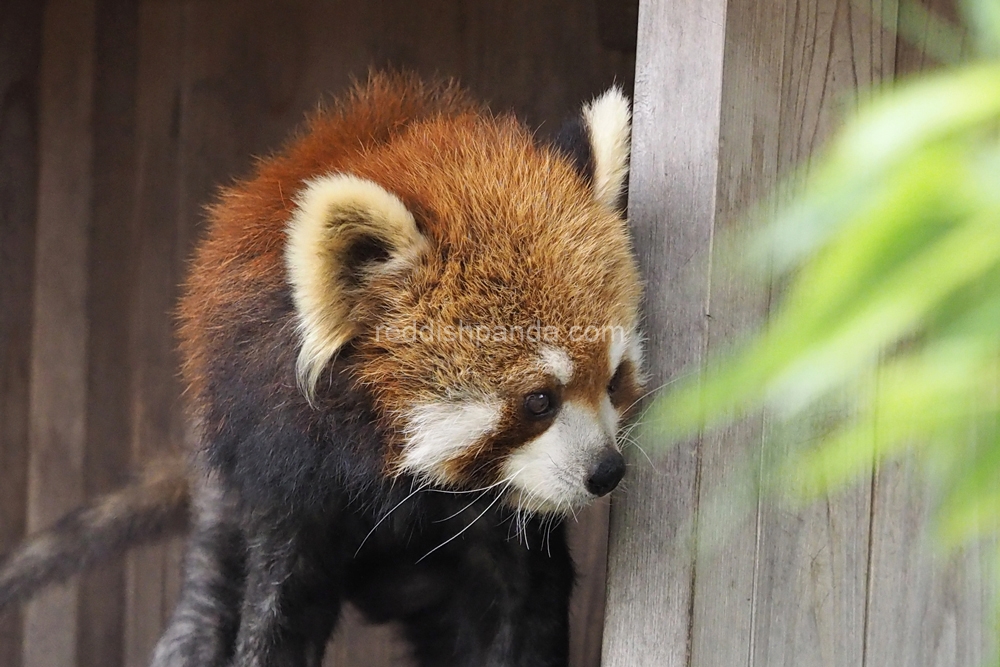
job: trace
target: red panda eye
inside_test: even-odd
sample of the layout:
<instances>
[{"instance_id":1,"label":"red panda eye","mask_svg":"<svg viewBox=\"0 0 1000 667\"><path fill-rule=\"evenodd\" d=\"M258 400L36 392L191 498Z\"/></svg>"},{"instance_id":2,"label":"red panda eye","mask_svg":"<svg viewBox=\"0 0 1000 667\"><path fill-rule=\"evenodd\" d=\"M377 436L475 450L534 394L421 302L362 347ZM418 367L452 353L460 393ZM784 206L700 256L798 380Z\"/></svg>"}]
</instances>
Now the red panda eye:
<instances>
[{"instance_id":1,"label":"red panda eye","mask_svg":"<svg viewBox=\"0 0 1000 667\"><path fill-rule=\"evenodd\" d=\"M607 393L611 395L615 394L621 386L622 378L624 371L624 364L620 364L607 385Z\"/></svg>"},{"instance_id":2,"label":"red panda eye","mask_svg":"<svg viewBox=\"0 0 1000 667\"><path fill-rule=\"evenodd\" d=\"M554 398L550 392L545 391L531 393L526 395L523 402L524 410L527 416L532 419L543 419L549 416L555 411L556 403Z\"/></svg>"}]
</instances>

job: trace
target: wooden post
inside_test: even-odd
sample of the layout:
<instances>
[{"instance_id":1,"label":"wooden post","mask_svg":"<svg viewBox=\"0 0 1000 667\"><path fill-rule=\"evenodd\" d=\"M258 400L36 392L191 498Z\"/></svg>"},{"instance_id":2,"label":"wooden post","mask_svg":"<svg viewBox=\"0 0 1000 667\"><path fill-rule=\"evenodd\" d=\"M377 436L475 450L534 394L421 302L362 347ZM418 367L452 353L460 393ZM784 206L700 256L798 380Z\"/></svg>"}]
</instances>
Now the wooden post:
<instances>
[{"instance_id":1,"label":"wooden post","mask_svg":"<svg viewBox=\"0 0 1000 667\"><path fill-rule=\"evenodd\" d=\"M766 454L763 419L758 416L665 452L657 442L640 442L653 461L634 451L625 490L612 497L604 666L736 666L979 665L994 644L984 592L992 579L977 548L947 561L935 558L921 529L930 513L925 489L910 463L890 465L856 486L800 510L751 494L743 507L723 507L723 522L712 502L722 484L752 477ZM912 69L913 52L898 48L893 30L896 0L834 3L821 0L643 0L640 15L629 206L639 256L647 281L646 320L652 388L700 368L713 352L768 316L769 287L748 282L732 265L732 257L712 246L726 228L744 222L746 208L777 187L781 176L807 163L851 109L899 68Z\"/></svg>"},{"instance_id":2,"label":"wooden post","mask_svg":"<svg viewBox=\"0 0 1000 667\"><path fill-rule=\"evenodd\" d=\"M692 281L691 262L708 257L714 224L725 38L726 0L647 0L640 3L629 207L639 259L646 279L647 355L651 386L656 387L699 363L706 343L707 281ZM603 656L604 667L634 667L640 665L679 667L688 663L694 563L690 541L682 536L684 525L696 512L698 466L697 443L688 443L656 458L655 470L633 453L626 491L614 497L611 520L608 587Z\"/></svg>"},{"instance_id":3,"label":"wooden post","mask_svg":"<svg viewBox=\"0 0 1000 667\"><path fill-rule=\"evenodd\" d=\"M36 224L38 189L38 130L39 84L43 13L41 3L22 3L4 9L4 19L0 21L0 102L0 193L0 545L12 544L25 535L29 448L29 383L31 360ZM22 616L17 609L0 612L0 666L21 667Z\"/></svg>"},{"instance_id":4,"label":"wooden post","mask_svg":"<svg viewBox=\"0 0 1000 667\"><path fill-rule=\"evenodd\" d=\"M86 436L87 319L86 314L88 243L91 195L91 143L94 3L57 0L46 4L40 82L39 152L39 186L30 398L29 465L27 500L28 531L39 530L82 502L84 491L83 467ZM79 624L77 583L46 590L24 608L23 667L41 667L76 664Z\"/></svg>"}]
</instances>

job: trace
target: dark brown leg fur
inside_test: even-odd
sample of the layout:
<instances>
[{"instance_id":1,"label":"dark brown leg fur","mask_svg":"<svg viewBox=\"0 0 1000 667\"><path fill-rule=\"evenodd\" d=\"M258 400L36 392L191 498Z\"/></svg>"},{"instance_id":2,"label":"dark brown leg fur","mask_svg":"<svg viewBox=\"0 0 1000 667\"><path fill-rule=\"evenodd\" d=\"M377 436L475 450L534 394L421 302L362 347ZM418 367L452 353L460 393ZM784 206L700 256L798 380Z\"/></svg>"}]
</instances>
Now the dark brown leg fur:
<instances>
[{"instance_id":1,"label":"dark brown leg fur","mask_svg":"<svg viewBox=\"0 0 1000 667\"><path fill-rule=\"evenodd\" d=\"M184 580L180 598L166 630L157 645L152 662L153 667L224 667L232 654L232 648L239 621L238 611L242 594L245 545L241 537L234 503L228 501L214 479L204 479L199 486L195 506L196 517L184 563Z\"/></svg>"}]
</instances>

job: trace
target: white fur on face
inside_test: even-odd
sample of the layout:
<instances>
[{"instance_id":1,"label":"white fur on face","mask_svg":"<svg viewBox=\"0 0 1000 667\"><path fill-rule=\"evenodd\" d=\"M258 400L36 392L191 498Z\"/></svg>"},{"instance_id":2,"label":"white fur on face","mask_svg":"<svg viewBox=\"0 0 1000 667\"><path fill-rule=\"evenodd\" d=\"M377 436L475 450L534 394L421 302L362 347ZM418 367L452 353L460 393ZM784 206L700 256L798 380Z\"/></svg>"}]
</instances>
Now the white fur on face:
<instances>
[{"instance_id":1,"label":"white fur on face","mask_svg":"<svg viewBox=\"0 0 1000 667\"><path fill-rule=\"evenodd\" d=\"M444 483L448 481L443 468L446 463L496 428L501 416L502 406L497 402L481 399L474 400L429 402L416 406L405 415L407 425L404 429L406 443L401 460L402 469L431 480Z\"/></svg>"},{"instance_id":2,"label":"white fur on face","mask_svg":"<svg viewBox=\"0 0 1000 667\"><path fill-rule=\"evenodd\" d=\"M585 485L593 467L602 456L606 447L613 444L619 416L606 396L598 413L571 400L563 405L551 426L542 434L512 453L504 465L504 477L511 480L512 499L516 505L531 512L565 513L590 502L594 498Z\"/></svg>"},{"instance_id":3,"label":"white fur on face","mask_svg":"<svg viewBox=\"0 0 1000 667\"><path fill-rule=\"evenodd\" d=\"M573 377L574 369L574 364L567 352L560 348L548 346L543 346L540 351L540 355L543 367L564 385L568 384Z\"/></svg>"},{"instance_id":4,"label":"white fur on face","mask_svg":"<svg viewBox=\"0 0 1000 667\"><path fill-rule=\"evenodd\" d=\"M611 339L609 347L609 364L610 373L614 374L618 368L622 360L629 343L629 336L624 334L621 330L616 329Z\"/></svg>"},{"instance_id":5,"label":"white fur on face","mask_svg":"<svg viewBox=\"0 0 1000 667\"><path fill-rule=\"evenodd\" d=\"M594 165L594 193L597 200L609 208L616 208L623 189L628 172L630 147L631 114L628 100L620 88L613 87L584 107L583 116L588 132Z\"/></svg>"}]
</instances>

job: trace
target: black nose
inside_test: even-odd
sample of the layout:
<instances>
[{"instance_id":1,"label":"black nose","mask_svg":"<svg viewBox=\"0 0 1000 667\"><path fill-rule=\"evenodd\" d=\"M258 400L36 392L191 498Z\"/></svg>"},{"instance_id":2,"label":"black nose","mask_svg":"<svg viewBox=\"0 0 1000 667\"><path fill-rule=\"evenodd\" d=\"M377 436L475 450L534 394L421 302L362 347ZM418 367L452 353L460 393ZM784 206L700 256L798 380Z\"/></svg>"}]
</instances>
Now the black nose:
<instances>
[{"instance_id":1,"label":"black nose","mask_svg":"<svg viewBox=\"0 0 1000 667\"><path fill-rule=\"evenodd\" d=\"M603 496L611 492L618 484L624 476L626 469L625 459L620 452L609 447L605 450L597 464L592 468L591 473L586 482L586 487L588 491L596 496Z\"/></svg>"}]
</instances>

